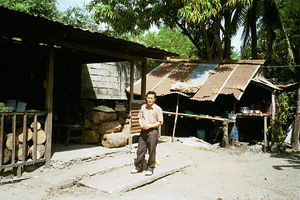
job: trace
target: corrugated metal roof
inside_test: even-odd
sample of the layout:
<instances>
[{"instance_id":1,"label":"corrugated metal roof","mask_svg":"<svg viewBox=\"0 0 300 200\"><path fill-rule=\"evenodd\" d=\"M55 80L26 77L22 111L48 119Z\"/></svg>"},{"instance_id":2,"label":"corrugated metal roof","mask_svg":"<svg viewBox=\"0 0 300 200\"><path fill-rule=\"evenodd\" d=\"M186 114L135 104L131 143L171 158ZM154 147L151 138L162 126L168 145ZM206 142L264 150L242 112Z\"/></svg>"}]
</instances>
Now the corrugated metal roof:
<instances>
[{"instance_id":1,"label":"corrugated metal roof","mask_svg":"<svg viewBox=\"0 0 300 200\"><path fill-rule=\"evenodd\" d=\"M172 62L167 62L163 63L147 75L146 91L152 90L156 92L158 96L162 96L173 93L179 93L189 97L194 100L201 101L215 101L219 94L232 95L239 101L248 85L255 76L261 64L263 64L265 60L245 60L231 61L216 63L211 63L217 65L217 66L214 70L210 71L210 74L203 84L197 85L193 85L190 87L196 87L186 91L186 88L177 88L172 91L171 89L173 84L180 82L190 82L191 75L197 77L208 70L197 70L197 67L201 66L205 67L205 65L200 65L202 62L188 61L181 60L177 62L173 59ZM140 81L137 81L134 86L134 93L139 95L141 90L141 85ZM201 73L198 75L194 73ZM270 82L264 84L271 84ZM274 85L273 89L275 89Z\"/></svg>"},{"instance_id":2,"label":"corrugated metal roof","mask_svg":"<svg viewBox=\"0 0 300 200\"><path fill-rule=\"evenodd\" d=\"M230 77L230 78L220 93L221 94L223 94L228 95L233 94L236 99L239 100L240 100L241 97L246 88L250 82L251 80L257 72L258 68L259 70L260 65L254 65L238 64L234 72Z\"/></svg>"},{"instance_id":3,"label":"corrugated metal roof","mask_svg":"<svg viewBox=\"0 0 300 200\"><path fill-rule=\"evenodd\" d=\"M165 51L165 50L144 46L144 45L122 39L115 38L101 33L88 31L58 22L47 19L43 17L35 16L25 13L8 9L0 6L0 39L9 39L13 37L20 37L23 41L48 44L67 48L85 52L103 55L103 58L109 61L117 61L131 58L134 59L142 58L140 59L148 58L163 59L167 56L178 56L177 54Z\"/></svg>"},{"instance_id":4,"label":"corrugated metal roof","mask_svg":"<svg viewBox=\"0 0 300 200\"><path fill-rule=\"evenodd\" d=\"M258 75L256 76L251 80L254 82L258 84L260 84L270 88L272 90L280 90L280 88L279 88L275 85L269 81L264 77L262 75Z\"/></svg>"}]
</instances>

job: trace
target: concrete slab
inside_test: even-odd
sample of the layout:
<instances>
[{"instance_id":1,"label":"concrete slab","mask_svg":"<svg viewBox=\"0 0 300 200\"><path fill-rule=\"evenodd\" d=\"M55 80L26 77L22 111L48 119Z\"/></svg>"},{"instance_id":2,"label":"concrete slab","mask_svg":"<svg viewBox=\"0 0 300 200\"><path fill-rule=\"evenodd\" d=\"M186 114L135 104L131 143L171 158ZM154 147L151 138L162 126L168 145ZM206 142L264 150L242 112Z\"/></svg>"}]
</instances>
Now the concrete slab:
<instances>
[{"instance_id":1,"label":"concrete slab","mask_svg":"<svg viewBox=\"0 0 300 200\"><path fill-rule=\"evenodd\" d=\"M133 166L134 159L134 155L130 154L113 154L115 155L105 157L101 159L88 162L82 162L82 163L64 167L60 169L51 169L49 170L45 169L44 175L38 178L40 183L43 182L43 184L47 185L51 190L59 188L63 188L70 187L83 178L93 176L97 174L103 174L127 166Z\"/></svg>"},{"instance_id":2,"label":"concrete slab","mask_svg":"<svg viewBox=\"0 0 300 200\"><path fill-rule=\"evenodd\" d=\"M130 151L128 147L114 148L106 148L102 146L92 145L80 145L76 144L78 145L71 145L67 146L61 145L57 145L53 146L54 152L51 158L51 163L55 164L56 163L64 164L66 163L70 163L74 162L78 160L84 160L96 158L101 158L106 156L107 155L117 153L126 152Z\"/></svg>"},{"instance_id":3,"label":"concrete slab","mask_svg":"<svg viewBox=\"0 0 300 200\"><path fill-rule=\"evenodd\" d=\"M193 161L187 160L177 162L182 159L165 159L164 162L165 164L156 167L153 176L145 176L145 173L130 174L130 172L133 168L133 166L127 166L110 172L105 174L100 174L90 177L82 179L79 183L80 185L95 189L110 194L117 194L131 190L152 182L161 178L167 176L183 169L191 165Z\"/></svg>"}]
</instances>

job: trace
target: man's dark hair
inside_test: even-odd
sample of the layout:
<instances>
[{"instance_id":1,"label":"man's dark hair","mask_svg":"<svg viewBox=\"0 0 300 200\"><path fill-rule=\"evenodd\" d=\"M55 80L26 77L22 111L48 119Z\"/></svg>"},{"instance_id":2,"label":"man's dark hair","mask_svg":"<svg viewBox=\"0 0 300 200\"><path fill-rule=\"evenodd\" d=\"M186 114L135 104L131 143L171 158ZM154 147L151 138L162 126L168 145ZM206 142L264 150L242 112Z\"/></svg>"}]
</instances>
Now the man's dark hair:
<instances>
[{"instance_id":1,"label":"man's dark hair","mask_svg":"<svg viewBox=\"0 0 300 200\"><path fill-rule=\"evenodd\" d=\"M146 96L150 95L154 95L155 99L156 97L156 92L152 91L148 91L146 95Z\"/></svg>"}]
</instances>

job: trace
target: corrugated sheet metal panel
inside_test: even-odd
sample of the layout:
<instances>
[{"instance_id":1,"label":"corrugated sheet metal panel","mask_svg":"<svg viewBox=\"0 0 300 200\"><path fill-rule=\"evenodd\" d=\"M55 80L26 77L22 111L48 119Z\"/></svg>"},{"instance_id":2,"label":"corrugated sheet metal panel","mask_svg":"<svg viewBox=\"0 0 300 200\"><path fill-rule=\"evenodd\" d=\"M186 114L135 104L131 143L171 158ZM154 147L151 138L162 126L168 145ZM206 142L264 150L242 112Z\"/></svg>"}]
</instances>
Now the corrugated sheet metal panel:
<instances>
[{"instance_id":1,"label":"corrugated sheet metal panel","mask_svg":"<svg viewBox=\"0 0 300 200\"><path fill-rule=\"evenodd\" d=\"M195 68L199 64L195 63L177 63L171 62L173 63L165 63L155 70L148 74L147 78L146 87L146 91L152 90L156 92L158 96L166 95L171 93L170 89L171 85L177 82L178 81L186 81L188 76ZM134 86L134 94L136 94L140 95L141 89L141 83L139 80Z\"/></svg>"},{"instance_id":2,"label":"corrugated sheet metal panel","mask_svg":"<svg viewBox=\"0 0 300 200\"><path fill-rule=\"evenodd\" d=\"M215 101L215 100L219 94L223 94L228 95L232 94L238 99L240 99L245 89L248 85L256 73L261 64L265 62L262 60L240 60L238 61L234 61L230 63L223 63L218 66L211 74L205 82L191 99L199 101ZM157 95L161 96L173 93L180 93L180 91L171 91L170 89L173 84L179 81L184 82L189 80L189 75L196 69L200 62L174 62L164 63L160 66L147 75L147 85L146 91L153 90L157 93ZM134 94L140 94L141 86L141 82L139 81L135 83Z\"/></svg>"},{"instance_id":3,"label":"corrugated sheet metal panel","mask_svg":"<svg viewBox=\"0 0 300 200\"><path fill-rule=\"evenodd\" d=\"M163 79L172 71L172 64L175 64L173 63L163 63L147 75L146 90L147 91L151 90L153 88ZM140 95L141 93L141 79L139 79L134 85L134 94ZM130 88L126 89L129 91Z\"/></svg>"},{"instance_id":4,"label":"corrugated sheet metal panel","mask_svg":"<svg viewBox=\"0 0 300 200\"><path fill-rule=\"evenodd\" d=\"M218 95L220 91L224 85L229 76L237 65L238 64L221 64L223 65L218 66L210 76L205 83L191 99L201 101L214 101Z\"/></svg>"},{"instance_id":5,"label":"corrugated sheet metal panel","mask_svg":"<svg viewBox=\"0 0 300 200\"><path fill-rule=\"evenodd\" d=\"M257 72L258 68L259 70L260 65L259 65L239 64L236 68L232 75L230 77L228 81L225 85L220 94L224 94L226 95L233 94L236 99L240 100L241 97L243 93L253 77L254 77Z\"/></svg>"},{"instance_id":6,"label":"corrugated sheet metal panel","mask_svg":"<svg viewBox=\"0 0 300 200\"><path fill-rule=\"evenodd\" d=\"M277 87L272 83L265 78L260 75L257 76L252 79L253 83L254 82L265 86L268 87L273 90L279 90L279 88Z\"/></svg>"},{"instance_id":7,"label":"corrugated sheet metal panel","mask_svg":"<svg viewBox=\"0 0 300 200\"><path fill-rule=\"evenodd\" d=\"M197 92L201 86L203 86L207 79L210 75L213 70L218 66L218 64L204 63L200 63L193 71L189 73L187 79L183 81L178 81L174 84L172 84L170 89L173 91L176 91L189 94Z\"/></svg>"}]
</instances>

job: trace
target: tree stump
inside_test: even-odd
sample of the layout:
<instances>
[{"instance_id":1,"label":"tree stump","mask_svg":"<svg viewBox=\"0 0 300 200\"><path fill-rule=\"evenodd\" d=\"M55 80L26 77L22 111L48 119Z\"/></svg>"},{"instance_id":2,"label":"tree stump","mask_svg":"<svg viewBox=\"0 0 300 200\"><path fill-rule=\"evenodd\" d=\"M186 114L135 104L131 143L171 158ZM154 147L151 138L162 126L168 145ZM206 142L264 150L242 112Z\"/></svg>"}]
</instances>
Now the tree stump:
<instances>
[{"instance_id":1,"label":"tree stump","mask_svg":"<svg viewBox=\"0 0 300 200\"><path fill-rule=\"evenodd\" d=\"M46 133L41 129L37 131L37 144L41 144L45 143L46 139ZM33 141L35 141L34 135L32 138Z\"/></svg>"},{"instance_id":2,"label":"tree stump","mask_svg":"<svg viewBox=\"0 0 300 200\"><path fill-rule=\"evenodd\" d=\"M84 143L99 143L100 141L100 133L98 131L94 130L86 130L85 132L84 130L82 141Z\"/></svg>"},{"instance_id":3,"label":"tree stump","mask_svg":"<svg viewBox=\"0 0 300 200\"><path fill-rule=\"evenodd\" d=\"M39 159L43 157L45 153L45 146L43 145L37 145L36 150L37 150L36 157L37 158L34 158L34 145L32 145L29 149L29 154L33 159Z\"/></svg>"},{"instance_id":4,"label":"tree stump","mask_svg":"<svg viewBox=\"0 0 300 200\"><path fill-rule=\"evenodd\" d=\"M12 153L8 148L4 148L4 151L3 164L9 163L7 162L11 159Z\"/></svg>"},{"instance_id":5,"label":"tree stump","mask_svg":"<svg viewBox=\"0 0 300 200\"><path fill-rule=\"evenodd\" d=\"M23 128L21 127L22 128L18 128L17 131L18 138L18 142L23 143ZM32 139L33 133L31 129L29 128L27 128L27 134L26 132L27 136L27 140L25 141L28 141Z\"/></svg>"},{"instance_id":6,"label":"tree stump","mask_svg":"<svg viewBox=\"0 0 300 200\"><path fill-rule=\"evenodd\" d=\"M127 142L129 136L128 133L122 132L118 132L120 133L115 133L107 134L103 135L101 142L104 147L109 148L114 148L126 146Z\"/></svg>"},{"instance_id":7,"label":"tree stump","mask_svg":"<svg viewBox=\"0 0 300 200\"><path fill-rule=\"evenodd\" d=\"M100 134L102 135L110 133L113 133L120 132L122 128L122 126L119 121L108 121L110 122L105 122L100 124L99 129Z\"/></svg>"},{"instance_id":8,"label":"tree stump","mask_svg":"<svg viewBox=\"0 0 300 200\"><path fill-rule=\"evenodd\" d=\"M13 133L10 133L6 135L6 147L10 150L12 150L13 144ZM19 145L18 144L18 137L16 134L15 142L15 146Z\"/></svg>"},{"instance_id":9,"label":"tree stump","mask_svg":"<svg viewBox=\"0 0 300 200\"><path fill-rule=\"evenodd\" d=\"M16 155L17 159L21 161L22 160L23 152L23 144L19 144L17 147L16 151ZM29 150L28 152L29 147L26 143L25 146L26 144L25 149L25 159L29 154Z\"/></svg>"},{"instance_id":10,"label":"tree stump","mask_svg":"<svg viewBox=\"0 0 300 200\"><path fill-rule=\"evenodd\" d=\"M91 114L92 121L96 124L100 124L100 123L109 121L113 121L117 119L117 114L114 112L108 112L110 113L102 112L92 111Z\"/></svg>"},{"instance_id":11,"label":"tree stump","mask_svg":"<svg viewBox=\"0 0 300 200\"><path fill-rule=\"evenodd\" d=\"M41 129L41 125L38 121L37 123L37 130L40 130ZM34 130L34 122L32 122L30 126L31 129Z\"/></svg>"}]
</instances>

